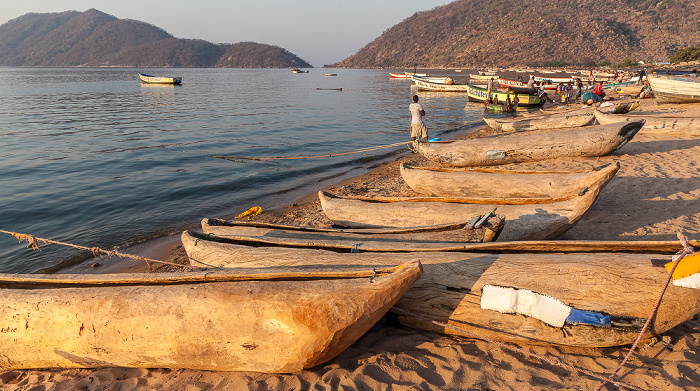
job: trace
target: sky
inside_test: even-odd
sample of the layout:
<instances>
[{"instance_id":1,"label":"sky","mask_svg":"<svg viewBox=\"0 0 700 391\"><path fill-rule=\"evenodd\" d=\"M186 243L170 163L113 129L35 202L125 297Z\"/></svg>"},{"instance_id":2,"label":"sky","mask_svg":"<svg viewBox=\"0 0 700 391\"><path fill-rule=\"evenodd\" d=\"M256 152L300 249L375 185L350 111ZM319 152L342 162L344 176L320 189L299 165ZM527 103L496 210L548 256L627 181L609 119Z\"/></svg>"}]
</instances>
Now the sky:
<instances>
[{"instance_id":1,"label":"sky","mask_svg":"<svg viewBox=\"0 0 700 391\"><path fill-rule=\"evenodd\" d=\"M248 41L279 46L293 53L317 67L338 62L350 56L382 34L386 30L417 12L431 9L451 2L451 0L232 0L15 0L3 0L0 10L0 25L27 13L46 13L68 11L83 11L93 8L121 19L133 19L160 27L177 38L200 39L215 43L234 43Z\"/></svg>"}]
</instances>

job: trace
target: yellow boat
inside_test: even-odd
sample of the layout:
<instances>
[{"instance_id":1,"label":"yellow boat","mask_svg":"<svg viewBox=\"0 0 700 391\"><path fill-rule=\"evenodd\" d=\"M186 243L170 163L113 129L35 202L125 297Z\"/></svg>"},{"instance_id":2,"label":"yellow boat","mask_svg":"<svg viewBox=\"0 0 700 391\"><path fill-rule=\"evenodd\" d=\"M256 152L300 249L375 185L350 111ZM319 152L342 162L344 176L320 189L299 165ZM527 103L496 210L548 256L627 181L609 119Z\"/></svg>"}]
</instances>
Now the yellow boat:
<instances>
[{"instance_id":1,"label":"yellow boat","mask_svg":"<svg viewBox=\"0 0 700 391\"><path fill-rule=\"evenodd\" d=\"M182 77L158 77L141 73L138 74L140 78L143 83L164 84L181 84L182 80Z\"/></svg>"}]
</instances>

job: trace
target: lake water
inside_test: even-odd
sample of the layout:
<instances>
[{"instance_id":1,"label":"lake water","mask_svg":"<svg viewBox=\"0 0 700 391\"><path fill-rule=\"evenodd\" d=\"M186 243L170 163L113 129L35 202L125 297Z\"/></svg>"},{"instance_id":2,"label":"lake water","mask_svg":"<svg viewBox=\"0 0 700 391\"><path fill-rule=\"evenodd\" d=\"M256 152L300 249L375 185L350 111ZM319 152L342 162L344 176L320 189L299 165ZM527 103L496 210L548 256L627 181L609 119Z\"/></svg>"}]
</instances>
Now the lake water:
<instances>
[{"instance_id":1,"label":"lake water","mask_svg":"<svg viewBox=\"0 0 700 391\"><path fill-rule=\"evenodd\" d=\"M81 245L117 249L196 226L203 217L231 217L257 204L265 208L285 204L339 178L356 175L373 161L407 148L393 148L327 158L303 159L270 163L216 159L213 155L253 157L325 154L407 141L410 117L407 107L413 92L410 81L390 79L386 70L335 70L337 77L323 76L327 70L311 69L309 74L293 74L287 69L178 69L72 68L0 68L0 228ZM88 257L84 252L56 245L42 247L42 251L31 251L4 233L0 237L0 272L19 273L58 270ZM466 105L465 94L420 93L431 137L450 137L446 132L481 125L482 105ZM182 86L158 86L139 83L138 71L164 76L183 76Z\"/></svg>"}]
</instances>

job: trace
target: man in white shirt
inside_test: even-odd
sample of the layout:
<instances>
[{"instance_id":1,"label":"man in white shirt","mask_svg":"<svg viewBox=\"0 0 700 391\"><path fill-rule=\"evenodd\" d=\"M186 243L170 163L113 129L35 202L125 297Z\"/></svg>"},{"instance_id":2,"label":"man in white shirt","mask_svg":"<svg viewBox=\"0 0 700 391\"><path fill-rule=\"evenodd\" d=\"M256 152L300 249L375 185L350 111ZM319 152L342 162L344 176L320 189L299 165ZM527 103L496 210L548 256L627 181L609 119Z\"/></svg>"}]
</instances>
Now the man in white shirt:
<instances>
[{"instance_id":1,"label":"man in white shirt","mask_svg":"<svg viewBox=\"0 0 700 391\"><path fill-rule=\"evenodd\" d=\"M413 142L418 138L424 138L426 143L428 139L427 132L427 128L423 122L421 117L425 116L425 112L421 105L418 102L419 99L417 95L413 95L413 102L409 106L409 110L412 114L411 129L411 137Z\"/></svg>"}]
</instances>

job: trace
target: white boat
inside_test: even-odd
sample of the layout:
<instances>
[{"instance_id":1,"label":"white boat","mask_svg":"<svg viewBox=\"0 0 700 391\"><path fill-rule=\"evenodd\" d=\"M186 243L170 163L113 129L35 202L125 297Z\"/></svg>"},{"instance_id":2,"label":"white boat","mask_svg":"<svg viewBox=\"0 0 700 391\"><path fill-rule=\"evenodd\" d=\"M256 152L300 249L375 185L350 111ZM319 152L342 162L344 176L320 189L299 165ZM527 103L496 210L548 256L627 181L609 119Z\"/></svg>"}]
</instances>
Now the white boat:
<instances>
[{"instance_id":1,"label":"white boat","mask_svg":"<svg viewBox=\"0 0 700 391\"><path fill-rule=\"evenodd\" d=\"M653 74L647 76L658 103L695 103L700 102L700 78L696 77L688 77L665 75Z\"/></svg>"}]
</instances>

